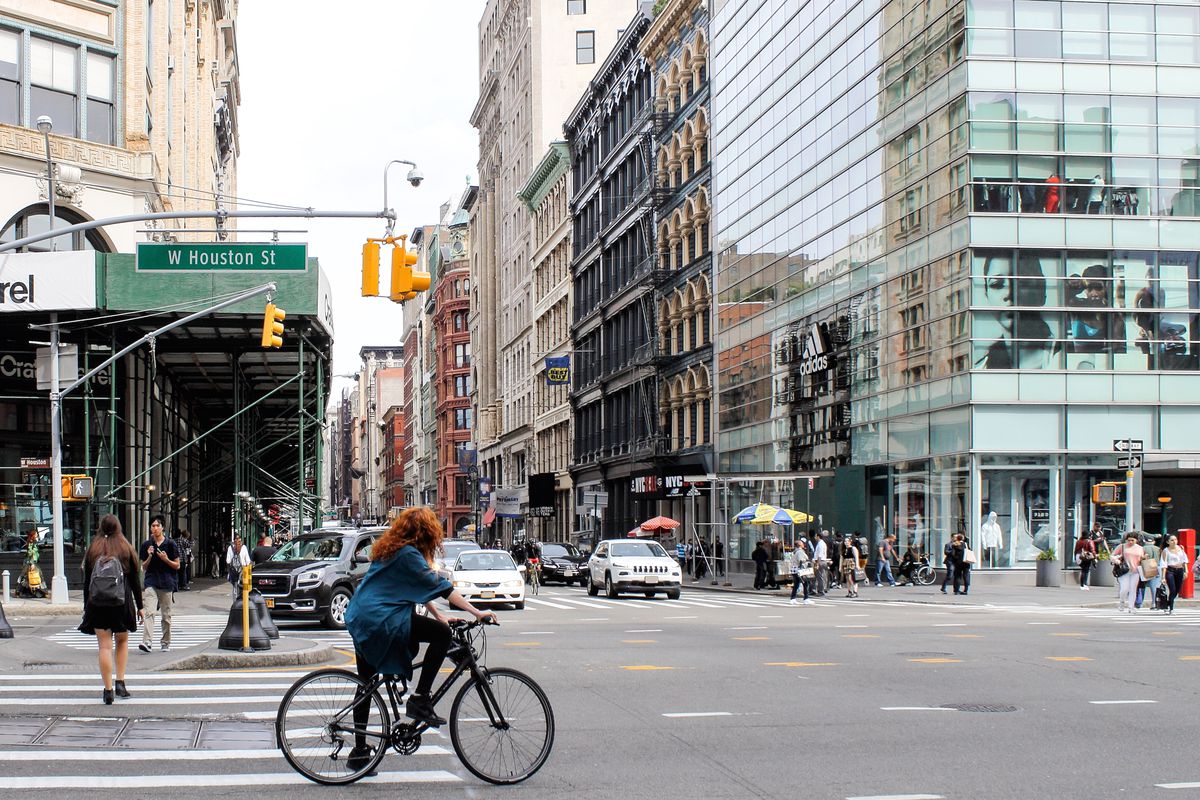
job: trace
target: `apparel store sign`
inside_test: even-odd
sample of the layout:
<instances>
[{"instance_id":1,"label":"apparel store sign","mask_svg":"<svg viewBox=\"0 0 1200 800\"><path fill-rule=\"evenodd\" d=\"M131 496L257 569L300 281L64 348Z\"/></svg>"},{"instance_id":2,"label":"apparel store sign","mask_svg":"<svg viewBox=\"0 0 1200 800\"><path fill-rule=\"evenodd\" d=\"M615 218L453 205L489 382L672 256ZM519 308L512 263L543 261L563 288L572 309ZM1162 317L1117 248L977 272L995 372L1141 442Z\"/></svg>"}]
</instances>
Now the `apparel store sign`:
<instances>
[{"instance_id":1,"label":"apparel store sign","mask_svg":"<svg viewBox=\"0 0 1200 800\"><path fill-rule=\"evenodd\" d=\"M43 253L0 253L0 312L58 311L63 310L87 310L96 308L96 255L92 250Z\"/></svg>"},{"instance_id":2,"label":"apparel store sign","mask_svg":"<svg viewBox=\"0 0 1200 800\"><path fill-rule=\"evenodd\" d=\"M520 506L521 502L520 493L515 490L498 489L494 490L492 494L493 506L497 516L504 517L520 517Z\"/></svg>"},{"instance_id":3,"label":"apparel store sign","mask_svg":"<svg viewBox=\"0 0 1200 800\"><path fill-rule=\"evenodd\" d=\"M799 364L801 375L807 375L828 370L831 364L830 352L831 348L825 331L819 324L813 323L810 328L805 340Z\"/></svg>"}]
</instances>

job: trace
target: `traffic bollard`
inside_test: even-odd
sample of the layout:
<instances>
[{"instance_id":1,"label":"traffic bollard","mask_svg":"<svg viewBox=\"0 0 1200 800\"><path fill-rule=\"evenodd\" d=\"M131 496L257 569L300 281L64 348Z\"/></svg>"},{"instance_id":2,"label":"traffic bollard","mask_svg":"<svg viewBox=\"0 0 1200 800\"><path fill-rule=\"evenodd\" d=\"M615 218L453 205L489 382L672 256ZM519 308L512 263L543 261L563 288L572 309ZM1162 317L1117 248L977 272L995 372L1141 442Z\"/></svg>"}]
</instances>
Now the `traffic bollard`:
<instances>
[{"instance_id":1,"label":"traffic bollard","mask_svg":"<svg viewBox=\"0 0 1200 800\"><path fill-rule=\"evenodd\" d=\"M10 574L9 570L4 570L0 575L0 581L2 581L2 585L0 585L0 599L6 601L10 599Z\"/></svg>"}]
</instances>

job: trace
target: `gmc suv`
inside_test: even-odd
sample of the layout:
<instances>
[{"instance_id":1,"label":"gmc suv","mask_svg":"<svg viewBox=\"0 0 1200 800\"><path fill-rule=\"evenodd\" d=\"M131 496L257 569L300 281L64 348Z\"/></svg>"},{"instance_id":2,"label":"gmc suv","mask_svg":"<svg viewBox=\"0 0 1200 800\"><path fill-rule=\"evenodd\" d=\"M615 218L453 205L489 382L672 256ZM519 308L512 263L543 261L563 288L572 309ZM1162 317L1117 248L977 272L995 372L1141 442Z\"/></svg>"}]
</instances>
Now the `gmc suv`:
<instances>
[{"instance_id":1,"label":"gmc suv","mask_svg":"<svg viewBox=\"0 0 1200 800\"><path fill-rule=\"evenodd\" d=\"M315 620L332 629L344 629L345 613L353 593L369 566L371 545L387 529L383 528L358 529L326 529L300 535L285 544L267 561L254 567L252 574L252 584L263 596L273 617Z\"/></svg>"}]
</instances>

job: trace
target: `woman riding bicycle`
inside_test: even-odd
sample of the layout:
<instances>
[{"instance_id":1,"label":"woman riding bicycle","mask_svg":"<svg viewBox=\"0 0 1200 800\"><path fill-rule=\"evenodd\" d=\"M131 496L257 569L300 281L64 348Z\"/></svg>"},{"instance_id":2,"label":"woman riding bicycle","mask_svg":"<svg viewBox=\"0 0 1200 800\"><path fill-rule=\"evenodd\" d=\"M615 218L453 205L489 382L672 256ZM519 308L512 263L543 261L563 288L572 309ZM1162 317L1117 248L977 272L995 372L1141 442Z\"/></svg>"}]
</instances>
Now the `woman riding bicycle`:
<instances>
[{"instance_id":1,"label":"woman riding bicycle","mask_svg":"<svg viewBox=\"0 0 1200 800\"><path fill-rule=\"evenodd\" d=\"M447 654L451 641L451 631L444 616L438 611L433 602L437 597L446 598L451 606L472 614L476 619L496 622L495 614L478 610L433 569L433 559L440 549L444 534L433 511L423 506L404 510L372 547L371 565L346 610L346 623L355 645L357 672L364 681L369 681L378 673L398 675L406 681L412 677L412 661L421 642L428 643L418 684L406 704L406 716L437 728L446 722L439 717L429 699L433 684ZM413 613L417 603L425 604L428 616Z\"/></svg>"}]
</instances>

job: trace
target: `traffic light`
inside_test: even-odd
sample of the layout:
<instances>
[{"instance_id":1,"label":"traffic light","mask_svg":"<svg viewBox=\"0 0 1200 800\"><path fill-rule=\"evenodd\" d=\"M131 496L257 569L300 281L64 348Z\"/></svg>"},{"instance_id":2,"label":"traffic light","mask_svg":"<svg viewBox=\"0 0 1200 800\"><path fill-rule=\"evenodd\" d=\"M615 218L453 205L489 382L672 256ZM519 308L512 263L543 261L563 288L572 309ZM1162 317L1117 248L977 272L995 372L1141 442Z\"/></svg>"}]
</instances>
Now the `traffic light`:
<instances>
[{"instance_id":1,"label":"traffic light","mask_svg":"<svg viewBox=\"0 0 1200 800\"><path fill-rule=\"evenodd\" d=\"M62 499L66 501L83 501L91 499L93 495L93 480L90 476L78 474L63 475L61 479L61 489Z\"/></svg>"},{"instance_id":2,"label":"traffic light","mask_svg":"<svg viewBox=\"0 0 1200 800\"><path fill-rule=\"evenodd\" d=\"M286 312L278 308L272 303L267 303L264 314L261 343L262 348L280 348L283 343L282 335L284 331L283 321L286 316Z\"/></svg>"},{"instance_id":3,"label":"traffic light","mask_svg":"<svg viewBox=\"0 0 1200 800\"><path fill-rule=\"evenodd\" d=\"M380 245L377 241L369 240L363 245L362 285L362 297L368 297L379 296Z\"/></svg>"},{"instance_id":4,"label":"traffic light","mask_svg":"<svg viewBox=\"0 0 1200 800\"><path fill-rule=\"evenodd\" d=\"M414 273L411 266L417 262L417 254L407 252L405 244L405 237L398 237L399 244L393 247L392 255L390 299L395 302L402 302L416 297L413 287Z\"/></svg>"}]
</instances>

